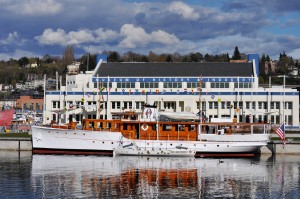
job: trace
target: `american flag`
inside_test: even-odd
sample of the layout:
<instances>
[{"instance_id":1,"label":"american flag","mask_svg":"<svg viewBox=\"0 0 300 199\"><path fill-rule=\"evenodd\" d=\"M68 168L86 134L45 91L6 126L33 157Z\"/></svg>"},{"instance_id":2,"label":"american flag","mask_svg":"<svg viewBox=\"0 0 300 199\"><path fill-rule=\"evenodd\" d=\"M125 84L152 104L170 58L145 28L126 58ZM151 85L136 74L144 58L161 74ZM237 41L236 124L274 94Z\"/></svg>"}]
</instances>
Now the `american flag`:
<instances>
[{"instance_id":1,"label":"american flag","mask_svg":"<svg viewBox=\"0 0 300 199\"><path fill-rule=\"evenodd\" d=\"M285 132L284 123L282 123L276 131L276 132L281 139L283 143L284 145L285 143Z\"/></svg>"}]
</instances>

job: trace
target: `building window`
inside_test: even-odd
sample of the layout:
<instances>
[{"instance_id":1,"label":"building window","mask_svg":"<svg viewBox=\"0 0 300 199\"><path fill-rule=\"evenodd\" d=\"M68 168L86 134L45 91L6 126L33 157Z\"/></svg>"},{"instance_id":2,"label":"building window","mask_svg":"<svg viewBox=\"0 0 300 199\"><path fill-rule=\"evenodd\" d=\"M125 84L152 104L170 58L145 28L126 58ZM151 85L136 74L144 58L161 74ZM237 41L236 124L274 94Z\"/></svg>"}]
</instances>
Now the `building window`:
<instances>
[{"instance_id":1,"label":"building window","mask_svg":"<svg viewBox=\"0 0 300 199\"><path fill-rule=\"evenodd\" d=\"M132 109L132 102L130 101L124 101L123 104L123 108L126 109Z\"/></svg>"},{"instance_id":2,"label":"building window","mask_svg":"<svg viewBox=\"0 0 300 199\"><path fill-rule=\"evenodd\" d=\"M246 109L250 109L251 102L246 102Z\"/></svg>"},{"instance_id":3,"label":"building window","mask_svg":"<svg viewBox=\"0 0 300 199\"><path fill-rule=\"evenodd\" d=\"M60 108L60 102L58 101L53 101L52 104L52 108Z\"/></svg>"},{"instance_id":4,"label":"building window","mask_svg":"<svg viewBox=\"0 0 300 199\"><path fill-rule=\"evenodd\" d=\"M112 103L111 101L112 107L112 109L120 109L120 104L122 104L118 101L113 101Z\"/></svg>"},{"instance_id":5,"label":"building window","mask_svg":"<svg viewBox=\"0 0 300 199\"><path fill-rule=\"evenodd\" d=\"M182 88L182 83L180 82L166 82L163 84L163 88Z\"/></svg>"},{"instance_id":6,"label":"building window","mask_svg":"<svg viewBox=\"0 0 300 199\"><path fill-rule=\"evenodd\" d=\"M229 88L229 82L211 82L211 88Z\"/></svg>"},{"instance_id":7,"label":"building window","mask_svg":"<svg viewBox=\"0 0 300 199\"><path fill-rule=\"evenodd\" d=\"M201 104L201 109L204 110L206 110L206 104L203 100ZM199 104L199 102L196 103L197 110L199 110L200 109Z\"/></svg>"},{"instance_id":8,"label":"building window","mask_svg":"<svg viewBox=\"0 0 300 199\"><path fill-rule=\"evenodd\" d=\"M199 88L200 87L200 83L198 82L187 82L187 88ZM201 85L201 88L206 88L206 84L204 81Z\"/></svg>"},{"instance_id":9,"label":"building window","mask_svg":"<svg viewBox=\"0 0 300 199\"><path fill-rule=\"evenodd\" d=\"M144 108L145 103L143 102L136 102L136 107L134 108L138 109L142 109L143 106Z\"/></svg>"},{"instance_id":10,"label":"building window","mask_svg":"<svg viewBox=\"0 0 300 199\"><path fill-rule=\"evenodd\" d=\"M135 83L133 82L118 82L117 84L117 88L135 88Z\"/></svg>"},{"instance_id":11,"label":"building window","mask_svg":"<svg viewBox=\"0 0 300 199\"><path fill-rule=\"evenodd\" d=\"M158 88L159 87L159 83L157 82L140 82L140 88Z\"/></svg>"},{"instance_id":12,"label":"building window","mask_svg":"<svg viewBox=\"0 0 300 199\"><path fill-rule=\"evenodd\" d=\"M252 88L252 83L250 82L238 82L240 83L235 82L234 84L234 88Z\"/></svg>"},{"instance_id":13,"label":"building window","mask_svg":"<svg viewBox=\"0 0 300 199\"><path fill-rule=\"evenodd\" d=\"M175 109L176 105L175 102L164 102L164 109Z\"/></svg>"},{"instance_id":14,"label":"building window","mask_svg":"<svg viewBox=\"0 0 300 199\"><path fill-rule=\"evenodd\" d=\"M36 110L40 110L40 104L38 103L36 103Z\"/></svg>"},{"instance_id":15,"label":"building window","mask_svg":"<svg viewBox=\"0 0 300 199\"><path fill-rule=\"evenodd\" d=\"M100 87L104 88L108 88L108 85L107 87L108 83L106 82L101 82L103 83L99 82L101 83L97 82L94 82L94 88L99 88L97 87L101 88ZM112 82L109 83L109 88L112 88Z\"/></svg>"},{"instance_id":16,"label":"building window","mask_svg":"<svg viewBox=\"0 0 300 199\"><path fill-rule=\"evenodd\" d=\"M288 121L288 125L292 125L293 117L292 115L288 115L287 117Z\"/></svg>"},{"instance_id":17,"label":"building window","mask_svg":"<svg viewBox=\"0 0 300 199\"><path fill-rule=\"evenodd\" d=\"M286 106L285 109L292 109L292 102L286 102Z\"/></svg>"},{"instance_id":18,"label":"building window","mask_svg":"<svg viewBox=\"0 0 300 199\"><path fill-rule=\"evenodd\" d=\"M263 102L258 102L258 109L263 109Z\"/></svg>"}]
</instances>

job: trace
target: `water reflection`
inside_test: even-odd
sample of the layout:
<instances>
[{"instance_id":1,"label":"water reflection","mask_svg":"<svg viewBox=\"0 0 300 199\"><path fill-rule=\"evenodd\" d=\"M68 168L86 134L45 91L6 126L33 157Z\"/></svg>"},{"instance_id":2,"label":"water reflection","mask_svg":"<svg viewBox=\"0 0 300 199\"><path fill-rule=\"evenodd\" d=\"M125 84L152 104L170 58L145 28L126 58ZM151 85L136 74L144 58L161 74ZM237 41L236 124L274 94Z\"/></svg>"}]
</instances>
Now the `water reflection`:
<instances>
[{"instance_id":1,"label":"water reflection","mask_svg":"<svg viewBox=\"0 0 300 199\"><path fill-rule=\"evenodd\" d=\"M299 186L300 161L298 156L265 156L249 159L210 159L151 157L131 157L119 156L115 158L109 157L87 156L41 155L1 153L0 163L1 169L0 192L6 191L10 195L4 195L4 198L35 198L201 198L213 198L217 197L228 198L300 198Z\"/></svg>"}]
</instances>

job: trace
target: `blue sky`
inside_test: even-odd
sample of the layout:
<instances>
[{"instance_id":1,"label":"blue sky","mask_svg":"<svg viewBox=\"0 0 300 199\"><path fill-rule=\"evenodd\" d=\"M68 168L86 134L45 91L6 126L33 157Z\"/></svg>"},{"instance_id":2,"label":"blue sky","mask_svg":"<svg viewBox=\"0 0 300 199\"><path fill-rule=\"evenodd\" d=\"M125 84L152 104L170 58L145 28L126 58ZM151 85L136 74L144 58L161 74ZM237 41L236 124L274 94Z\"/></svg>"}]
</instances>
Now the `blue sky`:
<instances>
[{"instance_id":1,"label":"blue sky","mask_svg":"<svg viewBox=\"0 0 300 199\"><path fill-rule=\"evenodd\" d=\"M104 51L116 51L122 54L129 51L147 55L151 50L155 53L175 53L186 54L196 52L214 54L221 54L228 53L232 55L235 46L239 47L240 52L248 54L250 53L267 54L273 59L278 59L280 53L285 51L287 55L296 59L300 59L300 0L263 0L242 1L232 0L190 0L182 1L160 0L145 0L141 1L135 0L21 0L0 0L0 60L7 60L11 58L18 59L25 56L30 57L42 57L46 54L53 56L62 56L64 50L67 45L73 45L77 59L88 52L93 53L100 53Z\"/></svg>"}]
</instances>

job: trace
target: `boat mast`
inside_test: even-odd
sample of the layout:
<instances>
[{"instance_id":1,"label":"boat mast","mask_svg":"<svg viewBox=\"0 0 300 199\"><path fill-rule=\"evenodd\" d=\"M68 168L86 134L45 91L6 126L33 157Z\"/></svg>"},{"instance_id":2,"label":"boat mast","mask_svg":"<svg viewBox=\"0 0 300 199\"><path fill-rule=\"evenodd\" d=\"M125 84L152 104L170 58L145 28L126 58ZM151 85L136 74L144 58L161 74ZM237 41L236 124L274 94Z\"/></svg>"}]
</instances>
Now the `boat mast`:
<instances>
[{"instance_id":1,"label":"boat mast","mask_svg":"<svg viewBox=\"0 0 300 199\"><path fill-rule=\"evenodd\" d=\"M202 132L202 109L201 111L202 107L201 97L202 93L202 74L199 82L199 117L200 123L198 131L200 136L201 136ZM201 141L201 138L200 139Z\"/></svg>"}]
</instances>

